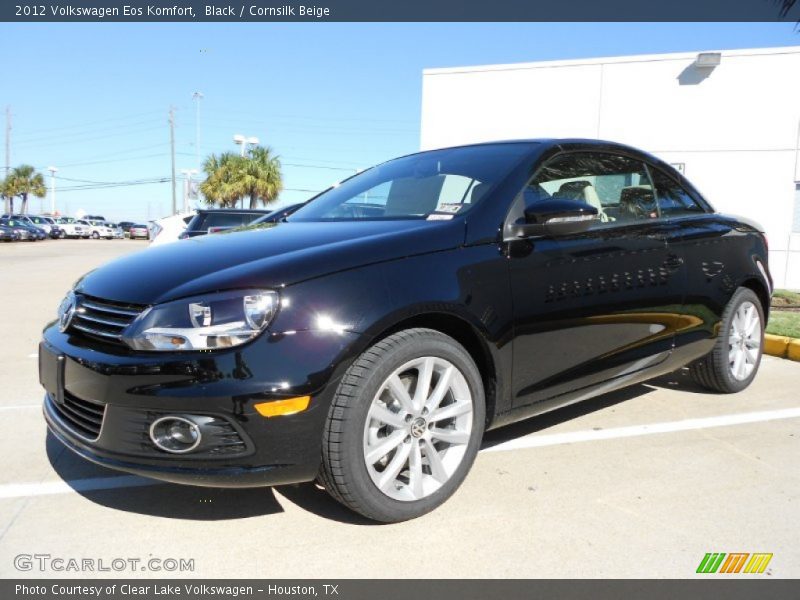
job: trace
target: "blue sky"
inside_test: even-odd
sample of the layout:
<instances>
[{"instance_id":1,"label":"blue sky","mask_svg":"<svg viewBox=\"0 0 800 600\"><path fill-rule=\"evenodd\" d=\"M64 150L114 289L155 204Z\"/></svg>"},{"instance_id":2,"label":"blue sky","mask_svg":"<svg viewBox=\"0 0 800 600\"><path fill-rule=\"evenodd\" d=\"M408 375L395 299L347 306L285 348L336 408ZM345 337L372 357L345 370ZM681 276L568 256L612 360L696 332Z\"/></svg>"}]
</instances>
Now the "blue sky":
<instances>
[{"instance_id":1,"label":"blue sky","mask_svg":"<svg viewBox=\"0 0 800 600\"><path fill-rule=\"evenodd\" d=\"M76 189L97 182L117 183L170 176L168 113L170 104L176 107L177 170L195 167L195 116L192 92L202 91L200 153L234 150L233 133L257 136L282 157L286 190L276 206L305 199L311 190L320 190L360 168L418 149L422 68L682 51L799 45L800 33L790 23L504 24L109 24L7 24L0 25L0 55L5 57L4 83L0 88L0 106L11 105L13 115L12 166L25 162L44 170L49 165L59 166L57 199L60 211L99 213L113 220L143 220L168 215L171 205L170 183L88 189ZM39 200L33 200L32 211L39 211Z\"/></svg>"}]
</instances>

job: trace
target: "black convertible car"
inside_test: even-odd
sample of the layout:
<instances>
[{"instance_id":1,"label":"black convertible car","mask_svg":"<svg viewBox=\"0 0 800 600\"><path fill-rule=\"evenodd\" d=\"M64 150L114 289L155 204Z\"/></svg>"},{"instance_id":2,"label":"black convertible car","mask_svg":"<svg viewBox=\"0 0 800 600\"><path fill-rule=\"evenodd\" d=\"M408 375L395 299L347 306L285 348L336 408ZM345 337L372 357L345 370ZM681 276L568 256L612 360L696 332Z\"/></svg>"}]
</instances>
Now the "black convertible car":
<instances>
[{"instance_id":1,"label":"black convertible car","mask_svg":"<svg viewBox=\"0 0 800 600\"><path fill-rule=\"evenodd\" d=\"M424 152L386 162L330 188L271 229L195 238L129 255L84 276L62 301L57 319L46 327L40 349L40 380L46 391L44 413L52 434L81 456L105 466L175 482L209 486L257 486L319 480L338 501L372 519L389 522L417 517L445 501L464 479L476 455L484 431L688 366L698 382L713 392L736 392L748 386L758 370L772 285L767 265L767 242L760 226L746 220L717 213L683 176L657 158L621 144L584 140L534 140L483 144Z\"/></svg>"}]
</instances>

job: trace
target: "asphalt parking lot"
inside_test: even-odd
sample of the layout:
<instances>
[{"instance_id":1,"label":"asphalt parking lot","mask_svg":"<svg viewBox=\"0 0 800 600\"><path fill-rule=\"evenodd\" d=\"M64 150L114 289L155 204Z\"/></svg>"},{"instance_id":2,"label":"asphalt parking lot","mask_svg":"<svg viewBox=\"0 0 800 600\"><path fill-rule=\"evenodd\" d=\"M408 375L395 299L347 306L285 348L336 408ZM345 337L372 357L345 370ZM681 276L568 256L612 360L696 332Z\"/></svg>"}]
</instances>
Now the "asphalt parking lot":
<instances>
[{"instance_id":1,"label":"asphalt parking lot","mask_svg":"<svg viewBox=\"0 0 800 600\"><path fill-rule=\"evenodd\" d=\"M768 552L774 555L765 575L706 575L702 577L799 577L798 514L800 507L800 397L797 392L800 364L766 357L753 387L735 396L705 394L681 372L490 433L465 485L441 509L415 521L394 525L374 525L345 510L312 484L275 489L219 490L176 486L116 473L81 461L47 435L40 407L42 395L37 376L37 344L41 327L52 318L63 294L81 274L117 256L146 248L146 241L71 241L0 245L0 330L5 338L0 357L0 577L168 576L221 577L411 578L520 577L692 577L706 552ZM174 572L132 570L92 572L18 571L14 559L18 554L46 554L54 558L103 559L107 568L113 559L194 559L194 571Z\"/></svg>"}]
</instances>

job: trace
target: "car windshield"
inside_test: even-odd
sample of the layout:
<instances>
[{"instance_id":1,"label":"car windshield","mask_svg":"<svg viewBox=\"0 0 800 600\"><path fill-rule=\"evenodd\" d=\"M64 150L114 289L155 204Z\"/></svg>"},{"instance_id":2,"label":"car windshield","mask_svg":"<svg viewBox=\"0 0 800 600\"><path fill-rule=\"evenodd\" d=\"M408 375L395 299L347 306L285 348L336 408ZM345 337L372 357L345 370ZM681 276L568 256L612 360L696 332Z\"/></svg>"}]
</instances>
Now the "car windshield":
<instances>
[{"instance_id":1,"label":"car windshield","mask_svg":"<svg viewBox=\"0 0 800 600\"><path fill-rule=\"evenodd\" d=\"M478 203L499 182L509 173L530 150L530 144L514 143L479 145L426 152L397 159L379 165L330 188L288 217L286 221L333 221L448 218L465 212Z\"/></svg>"}]
</instances>

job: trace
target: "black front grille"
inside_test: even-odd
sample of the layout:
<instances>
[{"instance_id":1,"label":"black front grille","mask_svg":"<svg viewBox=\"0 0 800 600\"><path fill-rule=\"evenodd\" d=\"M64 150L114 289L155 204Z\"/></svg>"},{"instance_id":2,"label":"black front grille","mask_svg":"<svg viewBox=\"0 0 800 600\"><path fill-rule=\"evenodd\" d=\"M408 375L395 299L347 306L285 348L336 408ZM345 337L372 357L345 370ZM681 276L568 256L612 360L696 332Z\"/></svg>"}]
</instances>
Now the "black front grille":
<instances>
[{"instance_id":1,"label":"black front grille","mask_svg":"<svg viewBox=\"0 0 800 600\"><path fill-rule=\"evenodd\" d=\"M90 296L78 296L77 305L70 327L72 331L110 343L122 344L122 335L125 329L145 310L145 306L114 302L95 298Z\"/></svg>"},{"instance_id":2,"label":"black front grille","mask_svg":"<svg viewBox=\"0 0 800 600\"><path fill-rule=\"evenodd\" d=\"M224 455L239 454L245 452L247 448L246 444L239 434L237 430L229 423L220 419L216 419L206 427L206 431L210 433L213 440L213 444L208 450L209 454L214 455Z\"/></svg>"},{"instance_id":3,"label":"black front grille","mask_svg":"<svg viewBox=\"0 0 800 600\"><path fill-rule=\"evenodd\" d=\"M64 391L64 402L60 404L53 401L52 405L65 423L76 433L89 440L94 441L99 437L105 412L106 405L80 399Z\"/></svg>"}]
</instances>

